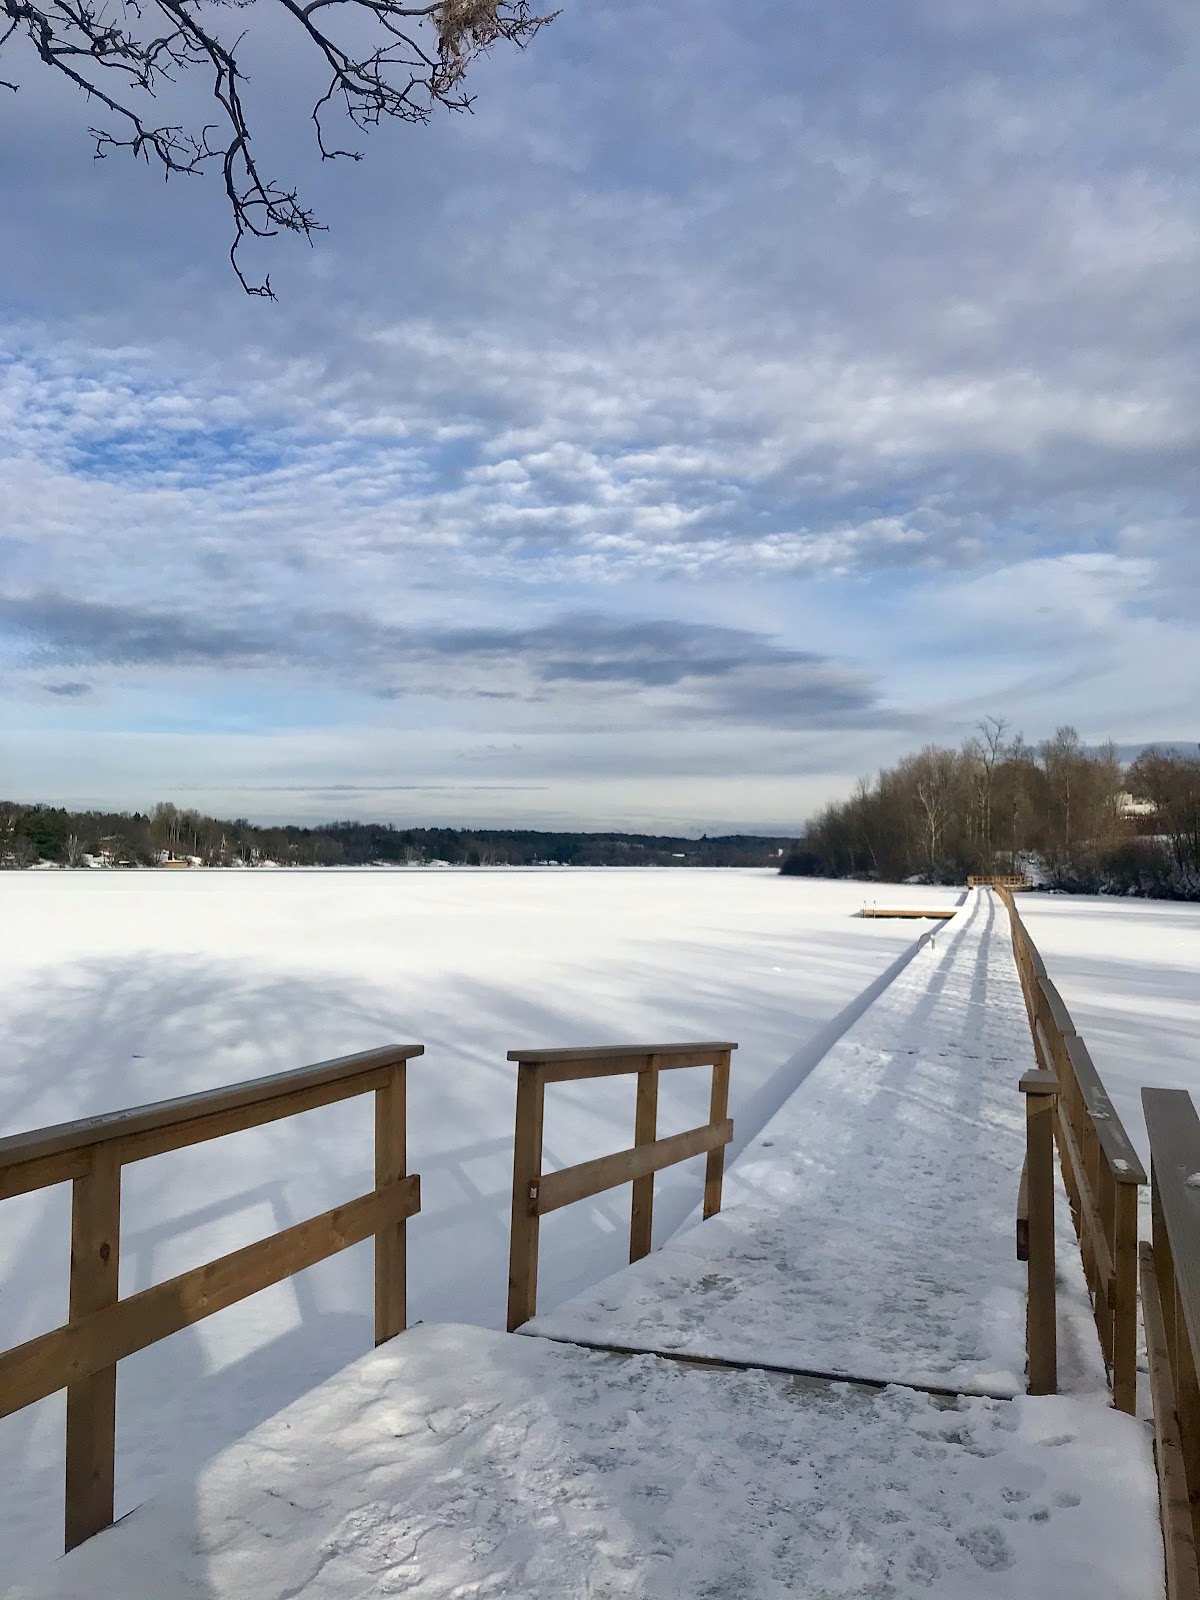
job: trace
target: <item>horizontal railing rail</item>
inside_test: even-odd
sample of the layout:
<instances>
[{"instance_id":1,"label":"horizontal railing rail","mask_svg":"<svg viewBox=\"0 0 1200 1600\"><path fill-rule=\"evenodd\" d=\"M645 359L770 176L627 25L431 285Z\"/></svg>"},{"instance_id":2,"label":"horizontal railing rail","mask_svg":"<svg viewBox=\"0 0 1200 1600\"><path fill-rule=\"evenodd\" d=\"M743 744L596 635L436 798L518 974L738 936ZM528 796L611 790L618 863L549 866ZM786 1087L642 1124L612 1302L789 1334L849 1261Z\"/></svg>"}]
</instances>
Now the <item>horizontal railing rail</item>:
<instances>
[{"instance_id":1,"label":"horizontal railing rail","mask_svg":"<svg viewBox=\"0 0 1200 1600\"><path fill-rule=\"evenodd\" d=\"M1022 874L1000 875L969 875L967 879L968 887L984 887L1005 888L1011 890L1024 890L1032 887L1032 881Z\"/></svg>"},{"instance_id":2,"label":"horizontal railing rail","mask_svg":"<svg viewBox=\"0 0 1200 1600\"><path fill-rule=\"evenodd\" d=\"M1064 1180L1092 1301L1098 1333L1117 1408L1133 1415L1136 1407L1137 1305L1137 1189L1147 1181L1143 1164L1108 1095L1091 1058L1016 909L1010 889L998 889L1010 917L1014 953L1025 1000L1038 1067L1055 1079L1054 1128ZM1045 1371L1046 1357L1031 1344L1045 1335L1046 1324L1030 1318L1030 1370ZM1032 1266L1035 1221L1031 1213L1023 1228L1020 1216L1017 1224ZM1040 1226L1053 1228L1052 1207Z\"/></svg>"},{"instance_id":3,"label":"horizontal railing rail","mask_svg":"<svg viewBox=\"0 0 1200 1600\"><path fill-rule=\"evenodd\" d=\"M1200 1546L1200 1213L1200 1118L1187 1091L1145 1088L1142 1097L1151 1151L1152 1243L1143 1243L1140 1250L1142 1301L1154 1419L1168 1600L1200 1600L1200 1573L1196 1557Z\"/></svg>"},{"instance_id":4,"label":"horizontal railing rail","mask_svg":"<svg viewBox=\"0 0 1200 1600\"><path fill-rule=\"evenodd\" d=\"M626 1183L632 1183L629 1262L635 1262L651 1252L654 1173L700 1154L707 1154L703 1215L707 1219L721 1208L725 1146L732 1139L733 1125L727 1114L732 1042L720 1041L647 1046L616 1046L591 1049L513 1050L507 1055L518 1067L507 1327L512 1332L536 1315L540 1218L548 1213ZM633 1147L549 1173L542 1172L545 1085L554 1083L636 1073L638 1080ZM697 1066L712 1067L709 1121L705 1124L670 1137L657 1137L658 1078L661 1071Z\"/></svg>"},{"instance_id":5,"label":"horizontal railing rail","mask_svg":"<svg viewBox=\"0 0 1200 1600\"><path fill-rule=\"evenodd\" d=\"M117 1364L124 1358L355 1243L375 1238L375 1339L380 1344L406 1327L406 1220L420 1211L420 1178L406 1173L406 1063L424 1052L421 1045L392 1046L214 1090L0 1139L0 1200L67 1181L73 1182L68 1322L0 1354L0 1417L60 1390L67 1389L65 1546L69 1550L113 1522ZM370 1092L375 1097L375 1188L367 1194L127 1298L119 1297L122 1166Z\"/></svg>"}]
</instances>

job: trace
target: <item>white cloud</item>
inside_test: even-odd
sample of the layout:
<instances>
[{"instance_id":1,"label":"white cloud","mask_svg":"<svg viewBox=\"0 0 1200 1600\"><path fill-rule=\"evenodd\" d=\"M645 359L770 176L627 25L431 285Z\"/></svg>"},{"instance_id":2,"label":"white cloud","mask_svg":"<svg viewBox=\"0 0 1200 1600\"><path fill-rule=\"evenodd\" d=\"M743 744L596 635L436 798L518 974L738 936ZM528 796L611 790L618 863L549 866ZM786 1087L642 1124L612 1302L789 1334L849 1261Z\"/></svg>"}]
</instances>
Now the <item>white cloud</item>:
<instances>
[{"instance_id":1,"label":"white cloud","mask_svg":"<svg viewBox=\"0 0 1200 1600\"><path fill-rule=\"evenodd\" d=\"M619 0L578 0L527 54L484 66L477 117L371 142L363 166L331 174L293 159L333 232L307 257L281 244L271 262L282 305L242 304L222 262L220 206L207 190L161 197L135 168L94 169L61 120L68 103L27 84L21 119L0 138L0 195L11 223L0 329L0 588L212 620L345 614L371 630L492 624L526 632L597 606L611 617L713 623L736 587L741 625L798 654L810 650L925 732L955 732L974 698L1010 692L1039 723L1186 716L1161 667L1163 643L1187 662L1196 636L1200 364L1199 52L1194 7L1164 0L1137 14L1082 0L1053 5L940 0L888 10L763 0L736 14L710 0L674 0L631 18ZM707 715L725 741L754 693L786 733L788 684L749 666L738 695L660 704L643 690L635 717ZM100 696L59 696L55 716L120 716L115 683ZM556 712L579 726L595 713L593 687L556 688ZM870 769L884 736L848 727L852 769ZM359 657L347 638L323 681L345 683ZM286 54L261 80L280 97ZM443 715L459 717L448 680Z\"/></svg>"}]
</instances>

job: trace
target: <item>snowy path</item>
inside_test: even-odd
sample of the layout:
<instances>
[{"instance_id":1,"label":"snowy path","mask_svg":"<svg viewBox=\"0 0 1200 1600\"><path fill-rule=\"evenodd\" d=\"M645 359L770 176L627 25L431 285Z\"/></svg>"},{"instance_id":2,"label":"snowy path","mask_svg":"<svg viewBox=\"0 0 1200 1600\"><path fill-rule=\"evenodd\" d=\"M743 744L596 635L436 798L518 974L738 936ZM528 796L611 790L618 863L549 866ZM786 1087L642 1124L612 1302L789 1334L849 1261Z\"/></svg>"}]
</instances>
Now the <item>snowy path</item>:
<instances>
[{"instance_id":1,"label":"snowy path","mask_svg":"<svg viewBox=\"0 0 1200 1600\"><path fill-rule=\"evenodd\" d=\"M976 892L858 1020L729 1170L722 1215L673 1237L663 1249L532 1321L524 1331L565 1340L768 1364L794 1370L1002 1396L1023 1392L1025 1269L1014 1257L1014 1217L1024 1146L1024 1107L1017 1080L1034 1062L1006 912L992 894ZM1059 1271L1064 1299L1063 1387L1076 1392L1103 1392L1104 1377L1065 1203L1060 1194Z\"/></svg>"},{"instance_id":2,"label":"snowy path","mask_svg":"<svg viewBox=\"0 0 1200 1600\"><path fill-rule=\"evenodd\" d=\"M186 1487L166 1492L11 1596L23 1600L377 1600L401 1594L416 1600L600 1600L753 1600L939 1597L943 1600L1150 1600L1161 1593L1161 1560L1148 1437L1134 1420L1078 1399L939 1401L907 1389L871 1390L752 1372L705 1371L653 1356L621 1357L457 1326L419 1327L361 1360L227 1450Z\"/></svg>"}]
</instances>

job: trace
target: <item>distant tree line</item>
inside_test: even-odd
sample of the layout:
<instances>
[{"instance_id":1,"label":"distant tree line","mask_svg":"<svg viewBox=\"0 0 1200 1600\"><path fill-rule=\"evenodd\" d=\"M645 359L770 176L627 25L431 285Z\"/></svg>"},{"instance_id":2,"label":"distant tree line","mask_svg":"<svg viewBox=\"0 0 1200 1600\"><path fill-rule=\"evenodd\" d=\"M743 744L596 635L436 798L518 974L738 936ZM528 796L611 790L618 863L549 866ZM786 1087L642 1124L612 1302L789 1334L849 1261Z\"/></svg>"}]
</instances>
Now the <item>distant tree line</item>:
<instances>
[{"instance_id":1,"label":"distant tree line","mask_svg":"<svg viewBox=\"0 0 1200 1600\"><path fill-rule=\"evenodd\" d=\"M740 835L696 839L620 833L553 832L522 830L399 829L391 825L344 821L313 827L262 827L243 819L221 820L167 802L147 812L72 811L65 808L0 801L0 866L22 869L46 862L62 866L150 867L173 861L212 866L318 866L415 865L434 862L475 866L528 865L552 862L574 866L776 866L789 843L788 839Z\"/></svg>"},{"instance_id":2,"label":"distant tree line","mask_svg":"<svg viewBox=\"0 0 1200 1600\"><path fill-rule=\"evenodd\" d=\"M1074 729L1066 726L1035 747L1010 734L1005 718L988 717L958 750L928 745L871 780L861 779L849 799L827 806L810 823L781 866L786 874L960 883L970 874L1034 869L1046 886L1079 892L1103 892L1200 899L1200 755L1150 747L1124 767L1112 745L1087 749Z\"/></svg>"}]
</instances>

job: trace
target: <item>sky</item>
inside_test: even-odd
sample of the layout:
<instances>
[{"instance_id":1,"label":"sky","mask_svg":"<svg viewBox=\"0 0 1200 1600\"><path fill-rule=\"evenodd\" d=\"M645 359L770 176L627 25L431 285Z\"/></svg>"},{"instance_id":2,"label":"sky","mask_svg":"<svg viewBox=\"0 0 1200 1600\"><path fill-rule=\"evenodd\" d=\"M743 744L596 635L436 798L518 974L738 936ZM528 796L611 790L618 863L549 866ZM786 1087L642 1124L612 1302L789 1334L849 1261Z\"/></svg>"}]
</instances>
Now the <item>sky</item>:
<instances>
[{"instance_id":1,"label":"sky","mask_svg":"<svg viewBox=\"0 0 1200 1600\"><path fill-rule=\"evenodd\" d=\"M1037 741L1070 722L1089 743L1200 740L1200 11L1192 0L655 0L571 0L527 50L498 49L473 71L474 113L370 133L360 162L320 163L310 137L313 67L281 6L263 0L241 13L252 71L246 91L261 160L300 189L329 231L261 247L278 300L248 299L228 269L229 224L217 180L163 179L127 156L93 161L89 108L10 46L0 65L21 87L0 101L0 797L85 806L147 806L162 798L246 818L794 833L817 806L925 742L959 743L988 714Z\"/></svg>"}]
</instances>

